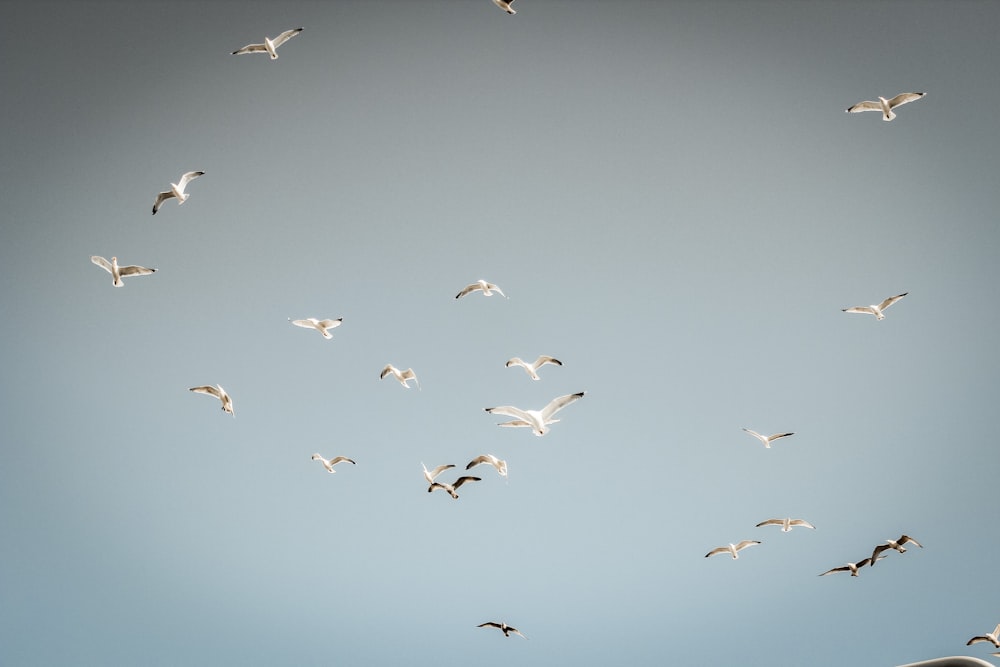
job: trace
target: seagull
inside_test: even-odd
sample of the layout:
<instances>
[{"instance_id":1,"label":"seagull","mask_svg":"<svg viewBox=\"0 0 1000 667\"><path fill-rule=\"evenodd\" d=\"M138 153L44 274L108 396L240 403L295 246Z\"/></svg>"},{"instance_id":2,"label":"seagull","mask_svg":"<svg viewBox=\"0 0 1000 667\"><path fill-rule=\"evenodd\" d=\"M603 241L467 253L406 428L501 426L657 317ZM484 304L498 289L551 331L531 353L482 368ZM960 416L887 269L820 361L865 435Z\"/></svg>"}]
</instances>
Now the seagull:
<instances>
[{"instance_id":1,"label":"seagull","mask_svg":"<svg viewBox=\"0 0 1000 667\"><path fill-rule=\"evenodd\" d=\"M996 648L1000 648L1000 624L998 624L992 633L988 633L985 635L972 637L967 643L967 646L975 643L984 642L992 642Z\"/></svg>"},{"instance_id":2,"label":"seagull","mask_svg":"<svg viewBox=\"0 0 1000 667\"><path fill-rule=\"evenodd\" d=\"M771 436L765 436L750 429L746 428L742 428L742 430L750 434L760 440L766 448L770 448L771 442L772 442L778 439L794 435L792 432L770 435Z\"/></svg>"},{"instance_id":3,"label":"seagull","mask_svg":"<svg viewBox=\"0 0 1000 667\"><path fill-rule=\"evenodd\" d=\"M334 466L338 463L343 462L356 463L352 459L342 456L337 456L332 459L328 460L324 458L318 453L314 453L311 457L311 460L318 460L329 473L335 473Z\"/></svg>"},{"instance_id":4,"label":"seagull","mask_svg":"<svg viewBox=\"0 0 1000 667\"><path fill-rule=\"evenodd\" d=\"M491 454L485 454L474 458L466 467L466 471L478 465L486 463L491 465L496 469L500 476L505 477L507 476L507 466L506 461L499 459Z\"/></svg>"},{"instance_id":5,"label":"seagull","mask_svg":"<svg viewBox=\"0 0 1000 667\"><path fill-rule=\"evenodd\" d=\"M433 484L436 477L445 470L455 467L455 464L450 464L440 465L429 471L422 462L423 472L425 478L429 484Z\"/></svg>"},{"instance_id":6,"label":"seagull","mask_svg":"<svg viewBox=\"0 0 1000 667\"><path fill-rule=\"evenodd\" d=\"M887 298L877 305L861 306L842 309L843 312L870 314L874 314L877 320L881 320L885 318L883 311L907 295L908 292Z\"/></svg>"},{"instance_id":7,"label":"seagull","mask_svg":"<svg viewBox=\"0 0 1000 667\"><path fill-rule=\"evenodd\" d=\"M510 6L515 0L493 0L494 4L498 7L502 9L509 14L512 15L516 14L516 10L515 10Z\"/></svg>"},{"instance_id":8,"label":"seagull","mask_svg":"<svg viewBox=\"0 0 1000 667\"><path fill-rule=\"evenodd\" d=\"M104 257L98 256L91 256L92 263L103 268L111 274L113 278L113 286L118 287L125 286L122 277L141 275L148 275L154 273L156 269L130 265L128 266L119 266L116 257L112 257L109 263Z\"/></svg>"},{"instance_id":9,"label":"seagull","mask_svg":"<svg viewBox=\"0 0 1000 667\"><path fill-rule=\"evenodd\" d=\"M513 421L499 424L500 426L519 427L531 427L535 436L544 436L549 430L548 425L560 421L551 418L556 412L584 396L585 392L581 392L555 398L540 410L524 410L511 406L502 406L484 409L487 413L515 417Z\"/></svg>"},{"instance_id":10,"label":"seagull","mask_svg":"<svg viewBox=\"0 0 1000 667\"><path fill-rule=\"evenodd\" d=\"M288 319L294 325L305 328L312 328L317 330L325 339L331 339L332 337L328 330L340 326L342 322L343 318L318 320L314 318L298 319L294 320Z\"/></svg>"},{"instance_id":11,"label":"seagull","mask_svg":"<svg viewBox=\"0 0 1000 667\"><path fill-rule=\"evenodd\" d=\"M902 93L888 100L886 98L879 96L879 101L863 101L848 108L845 112L852 113L858 113L866 111L882 111L884 121L891 121L897 116L892 110L894 108L921 98L926 94L922 92L920 93Z\"/></svg>"},{"instance_id":12,"label":"seagull","mask_svg":"<svg viewBox=\"0 0 1000 667\"><path fill-rule=\"evenodd\" d=\"M215 386L201 386L189 388L189 391L210 395L219 399L222 403L222 410L234 416L232 400L220 384Z\"/></svg>"},{"instance_id":13,"label":"seagull","mask_svg":"<svg viewBox=\"0 0 1000 667\"><path fill-rule=\"evenodd\" d=\"M189 195L184 192L187 184L192 180L205 174L205 171L188 172L182 175L177 184L170 183L171 191L160 192L154 202L151 214L155 215L164 201L170 198L177 197L179 205L184 203L188 199Z\"/></svg>"},{"instance_id":14,"label":"seagull","mask_svg":"<svg viewBox=\"0 0 1000 667\"><path fill-rule=\"evenodd\" d=\"M551 364L559 366L563 365L561 361L550 356L545 355L541 355L533 362L530 365L518 357L511 358L506 362L505 367L520 366L524 368L532 380L536 381L540 379L536 371L542 366L546 364Z\"/></svg>"},{"instance_id":15,"label":"seagull","mask_svg":"<svg viewBox=\"0 0 1000 667\"><path fill-rule=\"evenodd\" d=\"M731 554L733 559L737 559L739 551L747 547L761 544L761 541L751 540L744 540L736 544L731 543L726 546L717 547L706 554L705 558L722 553L727 553Z\"/></svg>"},{"instance_id":16,"label":"seagull","mask_svg":"<svg viewBox=\"0 0 1000 667\"><path fill-rule=\"evenodd\" d=\"M870 563L871 559L870 558L866 558L856 563L848 563L844 566L833 568L817 576L824 576L833 573L850 571L852 577L857 577L859 569ZM881 556L880 559L885 557Z\"/></svg>"},{"instance_id":17,"label":"seagull","mask_svg":"<svg viewBox=\"0 0 1000 667\"><path fill-rule=\"evenodd\" d=\"M505 637L509 637L511 632L526 639L528 638L515 628L510 626L503 622L486 622L478 625L477 627L494 627L499 629L503 632Z\"/></svg>"},{"instance_id":18,"label":"seagull","mask_svg":"<svg viewBox=\"0 0 1000 667\"><path fill-rule=\"evenodd\" d=\"M459 497L455 490L467 482L474 481L481 481L481 478L472 476L462 476L451 484L437 482L433 482L428 489L429 493L438 488L444 489L446 491L455 499Z\"/></svg>"},{"instance_id":19,"label":"seagull","mask_svg":"<svg viewBox=\"0 0 1000 667\"><path fill-rule=\"evenodd\" d=\"M405 388L409 389L408 380L414 380L419 390L419 382L411 368L401 371L390 364L387 364L383 369L380 375L380 379L383 379L386 375L391 373Z\"/></svg>"},{"instance_id":20,"label":"seagull","mask_svg":"<svg viewBox=\"0 0 1000 667\"><path fill-rule=\"evenodd\" d=\"M907 551L902 545L907 543L911 543L921 548L923 548L916 540L904 534L897 540L887 540L885 544L879 545L874 549L872 556L872 567L874 564L874 560L880 553L889 549L894 549L900 553L904 553Z\"/></svg>"},{"instance_id":21,"label":"seagull","mask_svg":"<svg viewBox=\"0 0 1000 667\"><path fill-rule=\"evenodd\" d=\"M795 526L803 526L812 529L816 529L813 525L802 519L794 519L788 518L780 519L777 518L773 519L769 519L755 525L755 527L760 527L770 525L780 525L782 532L788 532Z\"/></svg>"},{"instance_id":22,"label":"seagull","mask_svg":"<svg viewBox=\"0 0 1000 667\"><path fill-rule=\"evenodd\" d=\"M455 298L458 299L476 290L482 290L485 296L491 296L493 291L507 298L497 285L488 282L484 280L478 280L477 282L469 285L464 288L457 294Z\"/></svg>"},{"instance_id":23,"label":"seagull","mask_svg":"<svg viewBox=\"0 0 1000 667\"><path fill-rule=\"evenodd\" d=\"M272 40L265 36L263 44L250 44L232 52L233 55L252 53L268 53L271 59L277 59L278 55L275 50L287 41L301 32L304 28L299 28L288 30L282 33Z\"/></svg>"}]
</instances>

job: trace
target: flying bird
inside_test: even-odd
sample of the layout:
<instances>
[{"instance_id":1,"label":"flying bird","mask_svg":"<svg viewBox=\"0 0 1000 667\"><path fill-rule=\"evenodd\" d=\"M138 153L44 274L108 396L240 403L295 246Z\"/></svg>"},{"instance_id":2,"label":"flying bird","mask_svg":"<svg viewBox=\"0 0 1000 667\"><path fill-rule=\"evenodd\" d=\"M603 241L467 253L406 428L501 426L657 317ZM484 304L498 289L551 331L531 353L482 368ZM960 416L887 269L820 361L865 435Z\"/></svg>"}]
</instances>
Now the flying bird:
<instances>
[{"instance_id":1,"label":"flying bird","mask_svg":"<svg viewBox=\"0 0 1000 667\"><path fill-rule=\"evenodd\" d=\"M334 467L337 463L346 462L353 464L356 462L351 459L343 456L337 456L329 460L325 459L319 453L315 453L311 456L311 460L318 460L329 473L335 473Z\"/></svg>"},{"instance_id":2,"label":"flying bird","mask_svg":"<svg viewBox=\"0 0 1000 667\"><path fill-rule=\"evenodd\" d=\"M548 425L560 421L552 418L555 413L584 396L585 392L581 392L555 398L540 410L524 410L511 406L502 406L483 409L488 413L513 417L515 420L499 424L500 426L515 427L531 427L535 436L544 436L549 430Z\"/></svg>"},{"instance_id":3,"label":"flying bird","mask_svg":"<svg viewBox=\"0 0 1000 667\"><path fill-rule=\"evenodd\" d=\"M752 546L761 544L761 541L751 540L744 540L735 544L731 543L725 546L721 546L714 549L707 553L705 556L707 558L714 555L725 553L730 553L733 559L738 559L738 552L743 549Z\"/></svg>"},{"instance_id":4,"label":"flying bird","mask_svg":"<svg viewBox=\"0 0 1000 667\"><path fill-rule=\"evenodd\" d=\"M221 401L222 405L221 409L226 412L234 416L233 405L230 397L220 385L214 386L201 386L189 388L189 391L213 396Z\"/></svg>"},{"instance_id":5,"label":"flying bird","mask_svg":"<svg viewBox=\"0 0 1000 667\"><path fill-rule=\"evenodd\" d=\"M160 192L154 202L151 214L155 215L164 201L168 199L176 197L179 205L184 203L190 197L184 191L188 183L194 179L203 175L206 172L200 171L184 173L177 183L170 183L170 191Z\"/></svg>"},{"instance_id":6,"label":"flying bird","mask_svg":"<svg viewBox=\"0 0 1000 667\"><path fill-rule=\"evenodd\" d=\"M455 464L450 464L440 465L429 471L422 462L423 472L425 478L429 484L433 484L436 477L445 470L455 467ZM431 491L430 487L427 491Z\"/></svg>"},{"instance_id":7,"label":"flying bird","mask_svg":"<svg viewBox=\"0 0 1000 667\"><path fill-rule=\"evenodd\" d=\"M900 553L904 553L908 550L902 546L907 543L911 543L921 548L923 548L916 540L904 534L897 540L887 540L885 544L878 545L873 552L871 565L873 566L876 557L881 553L889 549L894 549Z\"/></svg>"},{"instance_id":8,"label":"flying bird","mask_svg":"<svg viewBox=\"0 0 1000 667\"><path fill-rule=\"evenodd\" d=\"M988 634L973 637L967 642L967 646L977 643L984 642L991 642L996 648L1000 648L1000 624L998 624L992 633L986 633Z\"/></svg>"},{"instance_id":9,"label":"flying bird","mask_svg":"<svg viewBox=\"0 0 1000 667\"><path fill-rule=\"evenodd\" d=\"M250 44L232 52L233 55L252 53L268 53L272 60L277 59L278 55L276 49L293 37L300 33L304 28L301 27L283 32L273 39L265 37L263 44Z\"/></svg>"},{"instance_id":10,"label":"flying bird","mask_svg":"<svg viewBox=\"0 0 1000 667\"><path fill-rule=\"evenodd\" d=\"M893 111L894 108L921 98L926 93L910 93L902 93L890 99L879 96L879 101L863 101L848 108L845 112L852 113L858 113L866 111L882 111L884 121L891 121L897 116Z\"/></svg>"},{"instance_id":11,"label":"flying bird","mask_svg":"<svg viewBox=\"0 0 1000 667\"><path fill-rule=\"evenodd\" d=\"M477 457L467 464L466 471L478 465L485 464L490 464L496 469L500 476L505 477L507 476L507 466L506 461L502 460L491 454L485 454Z\"/></svg>"},{"instance_id":12,"label":"flying bird","mask_svg":"<svg viewBox=\"0 0 1000 667\"><path fill-rule=\"evenodd\" d=\"M817 576L824 576L833 573L850 571L852 577L860 576L858 574L859 569L870 563L871 559L870 558L866 558L856 563L848 563L843 566L833 568ZM885 558L882 556L878 558Z\"/></svg>"},{"instance_id":13,"label":"flying bird","mask_svg":"<svg viewBox=\"0 0 1000 667\"><path fill-rule=\"evenodd\" d=\"M528 638L515 628L510 626L503 622L486 622L478 625L477 627L494 627L500 629L503 633L505 637L509 637L511 632L526 639Z\"/></svg>"},{"instance_id":14,"label":"flying bird","mask_svg":"<svg viewBox=\"0 0 1000 667\"><path fill-rule=\"evenodd\" d=\"M118 287L125 286L122 277L148 275L154 273L156 269L132 265L126 266L119 266L116 257L112 257L110 262L100 256L92 256L91 260L95 265L99 266L109 272L113 278L113 286Z\"/></svg>"},{"instance_id":15,"label":"flying bird","mask_svg":"<svg viewBox=\"0 0 1000 667\"><path fill-rule=\"evenodd\" d=\"M797 519L785 518L783 519L776 518L772 519L769 519L755 525L755 527L760 527L770 525L780 525L782 532L789 532L794 526L802 526L812 529L816 529L813 525L802 519Z\"/></svg>"},{"instance_id":16,"label":"flying bird","mask_svg":"<svg viewBox=\"0 0 1000 667\"><path fill-rule=\"evenodd\" d=\"M861 306L842 309L843 312L853 313L874 314L877 320L881 320L885 318L883 311L907 295L909 292L886 298L878 305Z\"/></svg>"},{"instance_id":17,"label":"flying bird","mask_svg":"<svg viewBox=\"0 0 1000 667\"><path fill-rule=\"evenodd\" d=\"M341 325L343 318L318 320L314 318L298 319L294 320L288 319L295 326L306 328L312 328L320 332L323 337L330 340L333 336L328 331Z\"/></svg>"},{"instance_id":18,"label":"flying bird","mask_svg":"<svg viewBox=\"0 0 1000 667\"><path fill-rule=\"evenodd\" d=\"M481 478L472 476L462 476L451 484L433 481L428 490L429 493L438 488L444 489L446 491L455 499L459 497L455 490L467 482L476 481L481 481Z\"/></svg>"},{"instance_id":19,"label":"flying bird","mask_svg":"<svg viewBox=\"0 0 1000 667\"><path fill-rule=\"evenodd\" d=\"M742 428L742 430L748 433L761 441L766 448L770 448L772 442L778 439L794 435L794 433L792 432L783 433L766 436L747 428Z\"/></svg>"},{"instance_id":20,"label":"flying bird","mask_svg":"<svg viewBox=\"0 0 1000 667\"><path fill-rule=\"evenodd\" d=\"M387 364L383 369L380 375L380 380L387 376L385 375L392 374L405 388L409 389L408 381L411 379L415 381L416 385L419 390L419 382L415 374L411 368L401 371L390 364Z\"/></svg>"},{"instance_id":21,"label":"flying bird","mask_svg":"<svg viewBox=\"0 0 1000 667\"><path fill-rule=\"evenodd\" d=\"M464 288L457 294L455 298L458 299L474 291L481 290L485 296L491 296L494 291L508 299L497 285L488 282L484 280L478 280L477 282L469 285Z\"/></svg>"},{"instance_id":22,"label":"flying bird","mask_svg":"<svg viewBox=\"0 0 1000 667\"><path fill-rule=\"evenodd\" d=\"M563 365L561 361L550 356L545 355L541 355L533 362L529 364L518 357L511 358L506 362L505 367L509 368L513 366L519 366L525 369L530 378L536 381L540 379L536 371L542 366L546 364L550 364L559 366Z\"/></svg>"}]
</instances>

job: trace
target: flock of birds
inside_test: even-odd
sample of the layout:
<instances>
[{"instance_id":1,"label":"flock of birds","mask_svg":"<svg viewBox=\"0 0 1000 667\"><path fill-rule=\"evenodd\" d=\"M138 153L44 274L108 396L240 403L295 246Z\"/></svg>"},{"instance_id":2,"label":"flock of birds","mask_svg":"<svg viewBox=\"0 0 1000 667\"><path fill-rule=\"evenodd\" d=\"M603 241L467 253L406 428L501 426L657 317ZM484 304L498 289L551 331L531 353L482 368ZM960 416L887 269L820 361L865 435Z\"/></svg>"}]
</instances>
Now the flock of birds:
<instances>
[{"instance_id":1,"label":"flock of birds","mask_svg":"<svg viewBox=\"0 0 1000 667\"><path fill-rule=\"evenodd\" d=\"M534 436L544 436L557 421L555 414L583 397L584 391L557 397L539 409L524 409L509 405L485 408L487 413L511 418L498 426L530 428ZM901 554L908 550L903 545L910 544L923 548L915 539L903 533L899 538L876 546L869 557L821 572L820 576L847 571L855 578L865 566L872 567L886 557L883 552L893 550ZM925 93L902 93L889 99L880 96L877 101L863 101L848 108L847 113L881 111L884 121L892 121L896 116L893 109L923 97ZM454 499L459 499L458 489L469 483L482 481L481 476L460 475L450 483L438 481L439 474L456 467L453 463L440 465L429 470L421 463L429 494L440 488ZM97 255L90 257L93 263L110 273L115 287L124 287L124 278L154 274L157 269L134 265L120 265L116 256L109 260ZM152 209L154 216L169 199L175 199L180 206L191 196L185 191L192 181L204 175L205 171L191 171L185 173L166 190L156 194ZM263 43L252 43L234 51L233 55L265 53L273 60L278 58L277 49L302 32L302 27L282 32L274 39L265 37ZM539 369L546 365L562 366L562 362L552 356L542 355L529 363L516 356L508 360L505 367L522 367L532 381L539 381ZM333 338L331 330L341 326L343 319L288 318L293 326L317 330L327 341ZM885 310L906 296L905 292L888 298L877 304L844 308L842 312L874 315L877 320L885 319ZM220 384L190 387L189 391L214 397L221 402L221 410L235 417L232 399ZM419 382L412 368L401 370L388 363L380 373L380 380L392 375L406 390L412 381L419 390ZM508 475L507 462L491 454L482 454L472 459L465 467L466 472L480 465L491 465L503 479ZM495 293L508 298L498 286L485 280L479 280L462 288L454 298L459 299L478 291L488 297ZM748 539L714 548L704 558L727 553L735 560L743 549L762 544L759 540ZM779 526L782 532L789 532L795 527L816 528L805 519L773 518L757 523L756 527ZM336 473L335 466L345 463L356 464L353 459L340 455L329 459L315 452L310 459L319 462L328 473ZM744 427L745 432L757 439L768 449L775 441L795 435L791 432L765 435ZM987 642L1000 649L1000 623L991 633L972 637L966 645ZM515 634L528 639L520 631L504 622L489 621L476 626L500 629L505 637ZM495 5L513 16L516 12L511 6L513 0L491 0Z\"/></svg>"}]
</instances>

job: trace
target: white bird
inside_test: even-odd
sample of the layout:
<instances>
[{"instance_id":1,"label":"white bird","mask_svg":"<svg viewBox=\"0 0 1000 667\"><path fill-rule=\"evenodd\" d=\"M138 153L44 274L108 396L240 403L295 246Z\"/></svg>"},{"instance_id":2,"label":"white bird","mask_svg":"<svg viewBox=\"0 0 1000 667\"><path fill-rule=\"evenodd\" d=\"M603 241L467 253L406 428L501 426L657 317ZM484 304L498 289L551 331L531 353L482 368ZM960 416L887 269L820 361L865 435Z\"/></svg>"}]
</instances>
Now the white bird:
<instances>
[{"instance_id":1,"label":"white bird","mask_svg":"<svg viewBox=\"0 0 1000 667\"><path fill-rule=\"evenodd\" d=\"M306 328L312 328L320 332L323 337L330 340L332 337L328 330L335 328L341 325L343 318L318 320L314 318L298 319L294 320L288 319L295 326Z\"/></svg>"},{"instance_id":2,"label":"white bird","mask_svg":"<svg viewBox=\"0 0 1000 667\"><path fill-rule=\"evenodd\" d=\"M164 201L170 198L177 197L179 205L184 203L190 197L184 191L188 183L192 180L203 175L206 172L200 171L184 173L177 183L170 183L170 191L160 192L155 199L151 214L155 215Z\"/></svg>"},{"instance_id":3,"label":"white bird","mask_svg":"<svg viewBox=\"0 0 1000 667\"><path fill-rule=\"evenodd\" d=\"M888 297L879 304L875 305L853 307L842 309L843 312L853 313L874 314L877 320L881 320L885 318L883 311L907 295L908 292L894 296Z\"/></svg>"},{"instance_id":4,"label":"white bird","mask_svg":"<svg viewBox=\"0 0 1000 667\"><path fill-rule=\"evenodd\" d=\"M987 633L986 635L976 636L972 637L967 643L967 646L977 643L984 642L992 642L996 648L1000 648L1000 624L998 624L992 633Z\"/></svg>"},{"instance_id":5,"label":"white bird","mask_svg":"<svg viewBox=\"0 0 1000 667\"><path fill-rule=\"evenodd\" d=\"M512 421L499 424L500 426L519 427L531 427L535 436L544 436L549 430L548 425L560 421L552 418L555 413L584 396L585 392L580 392L555 398L540 410L524 410L511 406L502 406L484 409L487 413L507 416L516 418Z\"/></svg>"},{"instance_id":6,"label":"white bird","mask_svg":"<svg viewBox=\"0 0 1000 667\"><path fill-rule=\"evenodd\" d=\"M908 550L902 546L907 543L911 543L921 548L924 548L917 541L904 534L897 540L887 540L885 544L879 545L873 550L871 566L873 566L876 557L881 553L889 549L893 549L902 554Z\"/></svg>"},{"instance_id":7,"label":"white bird","mask_svg":"<svg viewBox=\"0 0 1000 667\"><path fill-rule=\"evenodd\" d=\"M346 462L353 464L356 462L351 459L343 456L337 456L329 460L325 459L319 453L315 453L311 456L311 460L318 460L329 473L335 473L334 467L337 463Z\"/></svg>"},{"instance_id":8,"label":"white bird","mask_svg":"<svg viewBox=\"0 0 1000 667\"><path fill-rule=\"evenodd\" d=\"M725 553L731 554L733 559L737 559L739 551L748 547L761 544L761 541L751 540L744 540L735 544L731 543L725 546L721 546L714 549L707 553L705 557L707 558L714 555Z\"/></svg>"},{"instance_id":9,"label":"white bird","mask_svg":"<svg viewBox=\"0 0 1000 667\"><path fill-rule=\"evenodd\" d=\"M287 41L301 32L304 28L300 28L288 30L280 34L272 40L265 36L263 44L249 44L231 53L234 55L253 53L268 53L271 59L277 59L278 55L275 50Z\"/></svg>"},{"instance_id":10,"label":"white bird","mask_svg":"<svg viewBox=\"0 0 1000 667\"><path fill-rule=\"evenodd\" d=\"M750 429L746 428L741 429L758 439L764 444L766 448L770 448L771 442L772 442L778 439L793 435L795 433L791 432L769 435L771 436L765 436Z\"/></svg>"},{"instance_id":11,"label":"white bird","mask_svg":"<svg viewBox=\"0 0 1000 667\"><path fill-rule=\"evenodd\" d=\"M448 464L440 465L429 471L422 462L423 472L425 478L429 484L433 484L436 477L445 470L455 467L455 464Z\"/></svg>"},{"instance_id":12,"label":"white bird","mask_svg":"<svg viewBox=\"0 0 1000 667\"><path fill-rule=\"evenodd\" d=\"M794 519L788 518L780 519L776 518L774 519L769 519L755 525L755 527L760 527L770 525L780 525L782 532L788 532L795 526L803 526L812 529L816 528L808 522L802 519Z\"/></svg>"},{"instance_id":13,"label":"white bird","mask_svg":"<svg viewBox=\"0 0 1000 667\"><path fill-rule=\"evenodd\" d=\"M408 380L414 380L419 390L419 382L415 374L411 368L401 371L390 364L387 364L381 372L380 379L383 379L386 375L391 374L406 388L411 388L408 384Z\"/></svg>"},{"instance_id":14,"label":"white bird","mask_svg":"<svg viewBox=\"0 0 1000 667\"><path fill-rule=\"evenodd\" d=\"M497 285L488 282L484 280L478 280L477 282L466 286L457 294L455 298L458 299L474 291L481 290L485 296L491 296L494 291L508 299Z\"/></svg>"},{"instance_id":15,"label":"white bird","mask_svg":"<svg viewBox=\"0 0 1000 667\"><path fill-rule=\"evenodd\" d=\"M502 460L491 454L485 454L477 457L467 464L466 471L478 465L485 464L490 464L496 469L500 476L505 477L507 476L507 466L506 461Z\"/></svg>"},{"instance_id":16,"label":"white bird","mask_svg":"<svg viewBox=\"0 0 1000 667\"><path fill-rule=\"evenodd\" d=\"M214 386L201 386L189 388L189 391L213 396L219 399L222 403L222 410L234 416L233 405L230 397L220 385Z\"/></svg>"},{"instance_id":17,"label":"white bird","mask_svg":"<svg viewBox=\"0 0 1000 667\"><path fill-rule=\"evenodd\" d=\"M113 276L113 285L116 287L124 286L123 277L131 276L148 275L155 272L156 269L132 265L126 266L119 266L116 257L112 257L110 262L100 256L91 256L91 262L107 271Z\"/></svg>"},{"instance_id":18,"label":"white bird","mask_svg":"<svg viewBox=\"0 0 1000 667\"><path fill-rule=\"evenodd\" d=\"M892 110L897 107L921 98L926 93L910 93L902 93L890 99L879 96L879 101L863 101L848 108L845 112L852 113L858 113L866 111L882 111L884 121L891 121L897 116Z\"/></svg>"},{"instance_id":19,"label":"white bird","mask_svg":"<svg viewBox=\"0 0 1000 667\"><path fill-rule=\"evenodd\" d=\"M541 355L533 362L529 364L518 357L511 358L506 362L505 367L519 366L524 368L531 379L536 381L540 379L536 371L542 366L546 364L550 364L559 366L563 365L561 361L550 356L545 355Z\"/></svg>"},{"instance_id":20,"label":"white bird","mask_svg":"<svg viewBox=\"0 0 1000 667\"><path fill-rule=\"evenodd\" d=\"M477 627L494 627L500 629L503 633L505 637L509 637L511 632L526 639L528 638L515 628L503 622L486 622L478 625Z\"/></svg>"},{"instance_id":21,"label":"white bird","mask_svg":"<svg viewBox=\"0 0 1000 667\"><path fill-rule=\"evenodd\" d=\"M509 14L512 15L516 14L516 10L515 10L510 6L515 0L493 0L494 4L498 7L502 9Z\"/></svg>"},{"instance_id":22,"label":"white bird","mask_svg":"<svg viewBox=\"0 0 1000 667\"><path fill-rule=\"evenodd\" d=\"M850 563L850 562L843 566L833 568L817 576L824 576L833 573L850 571L852 577L857 577L859 569L870 563L870 558L866 558L856 563Z\"/></svg>"},{"instance_id":23,"label":"white bird","mask_svg":"<svg viewBox=\"0 0 1000 667\"><path fill-rule=\"evenodd\" d=\"M446 491L455 499L459 497L455 490L467 482L476 481L481 481L482 478L470 476L461 476L454 483L450 484L433 481L428 490L429 493L438 488L444 489Z\"/></svg>"}]
</instances>

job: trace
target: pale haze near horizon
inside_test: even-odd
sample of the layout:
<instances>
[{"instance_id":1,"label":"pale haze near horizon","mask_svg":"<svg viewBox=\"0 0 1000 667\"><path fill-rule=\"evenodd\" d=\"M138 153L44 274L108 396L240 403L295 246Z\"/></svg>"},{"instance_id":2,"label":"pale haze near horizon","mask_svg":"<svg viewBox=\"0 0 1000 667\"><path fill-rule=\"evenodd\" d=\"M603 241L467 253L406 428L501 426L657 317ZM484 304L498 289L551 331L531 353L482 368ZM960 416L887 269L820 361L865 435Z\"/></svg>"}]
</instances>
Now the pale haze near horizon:
<instances>
[{"instance_id":1,"label":"pale haze near horizon","mask_svg":"<svg viewBox=\"0 0 1000 667\"><path fill-rule=\"evenodd\" d=\"M485 0L441 2L238 3L7 3L3 32L2 362L3 460L0 469L0 662L7 664L401 664L460 660L482 665L614 664L895 665L947 655L989 656L988 646L964 643L1000 623L992 525L998 502L994 427L998 361L995 70L1000 7L993 3L585 2L518 0L510 17ZM487 451L509 461L509 480L482 466L457 500L426 490L419 464L464 463ZM497 426L488 406L540 407L555 396L586 390L545 437ZM906 532L923 543L860 573L817 577ZM856 102L906 91L928 92L885 124L876 113L844 114ZM205 170L182 207L171 201L151 217L154 195L188 170ZM116 290L91 254L159 269ZM305 31L279 49L279 60L229 52L299 25ZM533 382L503 361L540 354L562 359ZM331 342L287 322L298 317L344 317ZM218 382L234 397L235 419L188 387ZM906 291L882 321L840 311ZM417 371L420 391L377 376L386 362ZM510 298L453 295L479 277L499 284ZM763 541L734 560L705 552L743 538ZM753 527L767 517L805 517L817 530ZM739 429L797 434L765 448ZM354 458L329 476L310 456ZM474 626L504 619L531 640Z\"/></svg>"}]
</instances>

